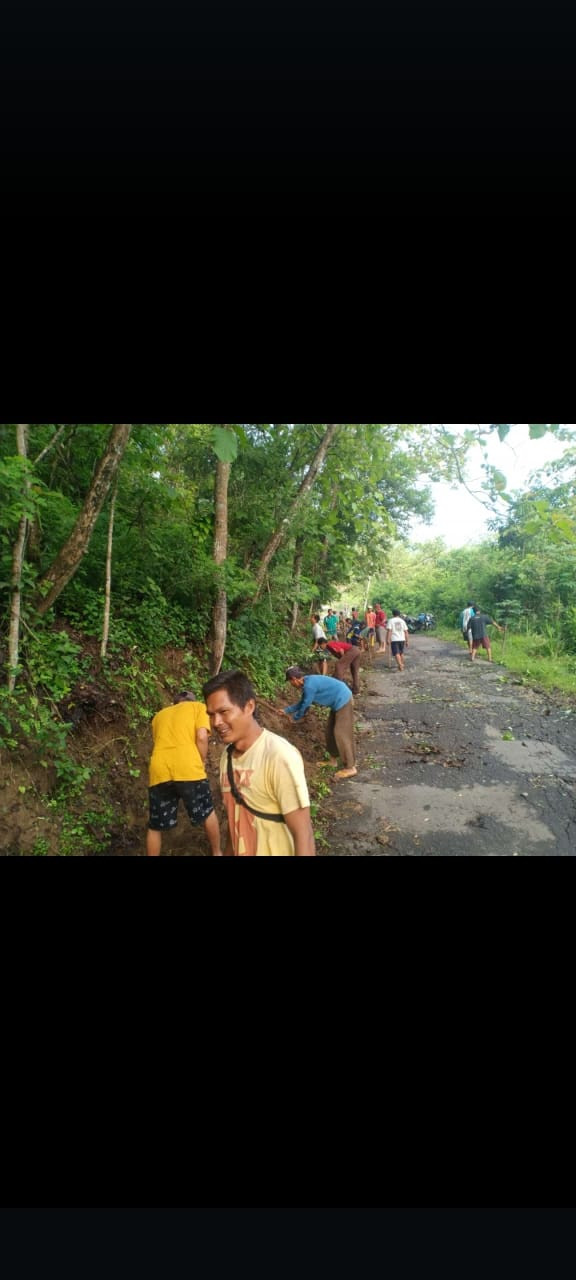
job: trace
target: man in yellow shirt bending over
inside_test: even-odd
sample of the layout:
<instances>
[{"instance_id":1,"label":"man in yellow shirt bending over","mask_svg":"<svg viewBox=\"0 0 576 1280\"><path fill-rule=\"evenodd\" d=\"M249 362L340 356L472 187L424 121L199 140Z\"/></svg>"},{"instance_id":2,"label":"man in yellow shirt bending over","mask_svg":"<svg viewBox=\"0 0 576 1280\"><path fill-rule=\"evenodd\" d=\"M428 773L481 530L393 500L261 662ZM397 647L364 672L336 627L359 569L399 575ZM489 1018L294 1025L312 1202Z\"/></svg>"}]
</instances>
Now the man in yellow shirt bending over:
<instances>
[{"instance_id":1,"label":"man in yellow shirt bending over","mask_svg":"<svg viewBox=\"0 0 576 1280\"><path fill-rule=\"evenodd\" d=\"M205 769L210 731L210 722L205 705L196 701L193 693L183 692L176 697L174 705L159 712L152 722L154 748L150 764L150 818L147 839L147 856L160 856L163 832L177 827L179 803L182 799L193 826L204 825L213 856L221 856L220 830Z\"/></svg>"}]
</instances>

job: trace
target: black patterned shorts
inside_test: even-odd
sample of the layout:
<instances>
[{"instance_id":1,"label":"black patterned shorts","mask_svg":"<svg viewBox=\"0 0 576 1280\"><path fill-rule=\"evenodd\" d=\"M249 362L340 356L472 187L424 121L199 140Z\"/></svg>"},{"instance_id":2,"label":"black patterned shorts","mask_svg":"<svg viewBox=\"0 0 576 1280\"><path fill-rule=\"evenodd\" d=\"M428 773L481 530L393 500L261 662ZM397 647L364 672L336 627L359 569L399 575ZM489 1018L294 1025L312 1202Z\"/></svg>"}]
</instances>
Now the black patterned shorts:
<instances>
[{"instance_id":1,"label":"black patterned shorts","mask_svg":"<svg viewBox=\"0 0 576 1280\"><path fill-rule=\"evenodd\" d=\"M150 813L149 829L153 831L167 831L177 826L179 803L183 801L192 825L201 826L215 810L210 787L206 780L194 782L176 782L160 784L149 789Z\"/></svg>"}]
</instances>

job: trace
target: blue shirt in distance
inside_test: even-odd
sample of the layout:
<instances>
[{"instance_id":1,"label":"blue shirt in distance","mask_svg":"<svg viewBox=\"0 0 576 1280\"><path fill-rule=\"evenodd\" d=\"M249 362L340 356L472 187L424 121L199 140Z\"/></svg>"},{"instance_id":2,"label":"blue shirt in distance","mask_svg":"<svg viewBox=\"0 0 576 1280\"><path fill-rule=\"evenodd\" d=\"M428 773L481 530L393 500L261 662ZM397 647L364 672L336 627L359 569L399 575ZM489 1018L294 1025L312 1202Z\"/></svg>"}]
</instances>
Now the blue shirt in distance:
<instances>
[{"instance_id":1,"label":"blue shirt in distance","mask_svg":"<svg viewBox=\"0 0 576 1280\"><path fill-rule=\"evenodd\" d=\"M329 708L335 712L340 710L352 700L352 693L349 687L341 681L328 677L311 675L305 678L301 702L285 708L286 712L291 715L296 722L302 719L308 709L313 704Z\"/></svg>"}]
</instances>

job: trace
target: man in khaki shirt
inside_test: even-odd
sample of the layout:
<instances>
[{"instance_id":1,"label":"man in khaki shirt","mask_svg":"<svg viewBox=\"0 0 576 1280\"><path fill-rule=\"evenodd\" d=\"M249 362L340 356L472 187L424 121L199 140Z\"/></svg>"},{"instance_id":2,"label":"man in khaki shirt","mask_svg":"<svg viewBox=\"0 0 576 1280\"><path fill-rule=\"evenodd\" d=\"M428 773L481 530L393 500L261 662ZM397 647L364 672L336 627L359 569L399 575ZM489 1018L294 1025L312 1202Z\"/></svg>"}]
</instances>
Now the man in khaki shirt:
<instances>
[{"instance_id":1,"label":"man in khaki shirt","mask_svg":"<svg viewBox=\"0 0 576 1280\"><path fill-rule=\"evenodd\" d=\"M229 856L316 856L308 790L301 754L287 740L262 728L255 719L256 697L249 680L241 671L231 671L216 677L205 685L203 691L212 728L225 749L220 768L221 789L228 817L229 834L225 854Z\"/></svg>"}]
</instances>

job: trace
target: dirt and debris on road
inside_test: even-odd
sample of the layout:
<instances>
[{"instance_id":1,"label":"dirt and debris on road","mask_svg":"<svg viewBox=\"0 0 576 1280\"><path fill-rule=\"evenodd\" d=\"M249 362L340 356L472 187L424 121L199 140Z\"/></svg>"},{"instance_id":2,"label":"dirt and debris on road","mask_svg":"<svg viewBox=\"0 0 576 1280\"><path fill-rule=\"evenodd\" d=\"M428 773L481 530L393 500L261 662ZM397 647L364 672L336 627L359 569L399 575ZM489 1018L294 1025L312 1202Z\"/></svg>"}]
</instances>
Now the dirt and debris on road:
<instances>
[{"instance_id":1,"label":"dirt and debris on road","mask_svg":"<svg viewBox=\"0 0 576 1280\"><path fill-rule=\"evenodd\" d=\"M334 787L328 818L329 856L566 856L576 853L576 709L515 683L511 673L495 663L490 666L482 656L472 665L465 648L428 636L412 637L404 674L390 668L382 657L364 675L362 695L357 700L359 777Z\"/></svg>"}]
</instances>

